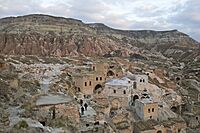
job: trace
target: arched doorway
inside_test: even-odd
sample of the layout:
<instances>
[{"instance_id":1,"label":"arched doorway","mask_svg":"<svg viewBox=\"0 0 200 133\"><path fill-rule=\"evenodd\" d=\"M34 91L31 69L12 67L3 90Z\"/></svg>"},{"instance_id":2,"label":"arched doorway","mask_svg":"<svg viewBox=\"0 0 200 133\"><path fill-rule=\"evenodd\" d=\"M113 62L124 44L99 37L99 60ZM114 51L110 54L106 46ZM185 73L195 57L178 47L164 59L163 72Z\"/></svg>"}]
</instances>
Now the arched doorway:
<instances>
[{"instance_id":1,"label":"arched doorway","mask_svg":"<svg viewBox=\"0 0 200 133\"><path fill-rule=\"evenodd\" d=\"M157 133L162 133L162 131L160 130L158 130Z\"/></svg>"},{"instance_id":2,"label":"arched doorway","mask_svg":"<svg viewBox=\"0 0 200 133\"><path fill-rule=\"evenodd\" d=\"M114 76L115 75L113 71L109 70L107 73L108 78L110 76Z\"/></svg>"},{"instance_id":3,"label":"arched doorway","mask_svg":"<svg viewBox=\"0 0 200 133\"><path fill-rule=\"evenodd\" d=\"M171 109L173 112L177 112L178 109L176 108L178 107L172 106Z\"/></svg>"},{"instance_id":4,"label":"arched doorway","mask_svg":"<svg viewBox=\"0 0 200 133\"><path fill-rule=\"evenodd\" d=\"M98 84L95 86L95 87L93 92L96 93L101 91L102 89L102 85Z\"/></svg>"},{"instance_id":5,"label":"arched doorway","mask_svg":"<svg viewBox=\"0 0 200 133\"><path fill-rule=\"evenodd\" d=\"M135 100L140 98L139 97L138 95L133 95L135 96L131 96L131 105L134 106L135 106Z\"/></svg>"}]
</instances>

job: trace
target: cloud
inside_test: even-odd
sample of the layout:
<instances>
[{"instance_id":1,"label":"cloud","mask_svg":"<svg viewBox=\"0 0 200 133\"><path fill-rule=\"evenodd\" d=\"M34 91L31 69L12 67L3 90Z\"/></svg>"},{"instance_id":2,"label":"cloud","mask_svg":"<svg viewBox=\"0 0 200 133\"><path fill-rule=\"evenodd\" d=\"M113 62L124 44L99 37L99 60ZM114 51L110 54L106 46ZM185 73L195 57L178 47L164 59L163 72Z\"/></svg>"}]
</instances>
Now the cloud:
<instances>
[{"instance_id":1,"label":"cloud","mask_svg":"<svg viewBox=\"0 0 200 133\"><path fill-rule=\"evenodd\" d=\"M191 0L187 2L184 9L182 9L182 12L181 12L175 16L173 17L169 20L175 27L176 24L176 27L182 31L187 33L193 37L194 38L200 41L200 14L199 16L200 8L200 1L195 0Z\"/></svg>"},{"instance_id":2,"label":"cloud","mask_svg":"<svg viewBox=\"0 0 200 133\"><path fill-rule=\"evenodd\" d=\"M194 0L131 0L28 0L0 0L0 17L13 16L29 14L37 13L41 13L59 16L70 17L80 19L87 23L92 22L105 23L105 24L114 28L131 29L141 29L164 30L177 29L187 33L196 39L200 41L200 14L199 16L200 8L200 1Z\"/></svg>"}]
</instances>

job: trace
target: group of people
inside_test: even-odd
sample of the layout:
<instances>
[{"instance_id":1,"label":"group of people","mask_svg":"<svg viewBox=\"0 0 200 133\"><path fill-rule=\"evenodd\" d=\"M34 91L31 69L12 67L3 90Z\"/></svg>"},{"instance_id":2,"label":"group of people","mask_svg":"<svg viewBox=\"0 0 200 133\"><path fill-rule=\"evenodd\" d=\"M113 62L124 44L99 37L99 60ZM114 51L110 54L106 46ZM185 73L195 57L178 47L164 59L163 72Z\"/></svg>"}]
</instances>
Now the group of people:
<instances>
[{"instance_id":1,"label":"group of people","mask_svg":"<svg viewBox=\"0 0 200 133\"><path fill-rule=\"evenodd\" d=\"M78 98L76 97L74 97L76 101L78 101L81 107L80 108L80 115L84 115L84 111L87 111L88 107L88 105L85 101L84 103L82 99L78 100Z\"/></svg>"},{"instance_id":2,"label":"group of people","mask_svg":"<svg viewBox=\"0 0 200 133\"><path fill-rule=\"evenodd\" d=\"M83 100L81 98L80 101L81 109L80 107L81 111L81 115L84 115L84 111L87 111L88 105L87 103L83 103Z\"/></svg>"}]
</instances>

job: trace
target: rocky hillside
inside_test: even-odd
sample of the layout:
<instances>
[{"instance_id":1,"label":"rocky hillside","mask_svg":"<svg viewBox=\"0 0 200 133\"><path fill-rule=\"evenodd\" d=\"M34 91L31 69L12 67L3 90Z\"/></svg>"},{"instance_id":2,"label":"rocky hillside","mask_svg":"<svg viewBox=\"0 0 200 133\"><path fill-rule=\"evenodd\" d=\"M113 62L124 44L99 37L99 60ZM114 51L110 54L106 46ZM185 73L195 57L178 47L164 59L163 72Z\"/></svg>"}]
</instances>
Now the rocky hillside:
<instances>
[{"instance_id":1,"label":"rocky hillside","mask_svg":"<svg viewBox=\"0 0 200 133\"><path fill-rule=\"evenodd\" d=\"M99 23L91 24L86 24L81 21L70 18L55 17L46 15L37 15L33 14L35 15L31 15L16 17L11 17L0 19L0 54L28 55L49 56L49 55L60 56L68 56L66 55L78 56L128 56L128 57L134 53L139 53L144 50L152 52L157 52L161 53L165 56L175 58L179 60L190 60L195 58L199 58L200 52L200 47L199 43L191 38L187 35L176 30L166 31L149 31L151 30L134 31L116 30Z\"/></svg>"}]
</instances>

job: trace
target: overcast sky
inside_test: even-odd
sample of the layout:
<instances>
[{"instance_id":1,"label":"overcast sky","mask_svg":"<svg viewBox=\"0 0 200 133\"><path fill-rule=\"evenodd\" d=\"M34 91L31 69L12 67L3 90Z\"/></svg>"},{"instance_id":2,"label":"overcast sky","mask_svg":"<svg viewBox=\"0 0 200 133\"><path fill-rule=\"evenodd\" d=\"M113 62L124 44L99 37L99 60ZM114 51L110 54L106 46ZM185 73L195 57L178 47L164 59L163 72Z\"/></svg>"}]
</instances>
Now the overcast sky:
<instances>
[{"instance_id":1,"label":"overcast sky","mask_svg":"<svg viewBox=\"0 0 200 133\"><path fill-rule=\"evenodd\" d=\"M177 29L188 34L192 37L200 42L200 0L0 0L0 18L11 16L15 16L31 14L39 13L44 14L67 17L76 18L81 20L86 23L93 22L103 23L111 27L121 29L140 30L138 29L166 30Z\"/></svg>"}]
</instances>

